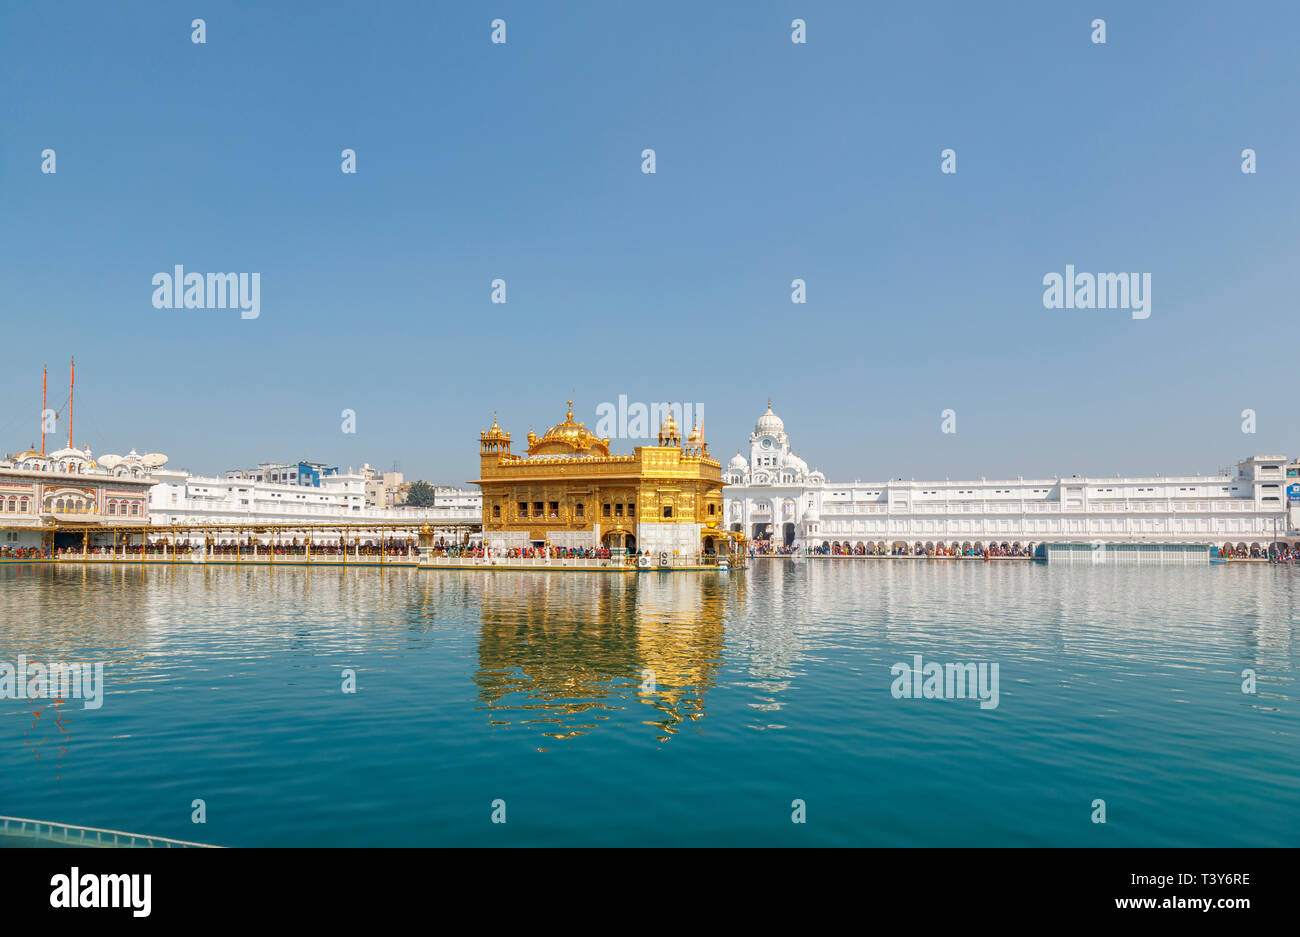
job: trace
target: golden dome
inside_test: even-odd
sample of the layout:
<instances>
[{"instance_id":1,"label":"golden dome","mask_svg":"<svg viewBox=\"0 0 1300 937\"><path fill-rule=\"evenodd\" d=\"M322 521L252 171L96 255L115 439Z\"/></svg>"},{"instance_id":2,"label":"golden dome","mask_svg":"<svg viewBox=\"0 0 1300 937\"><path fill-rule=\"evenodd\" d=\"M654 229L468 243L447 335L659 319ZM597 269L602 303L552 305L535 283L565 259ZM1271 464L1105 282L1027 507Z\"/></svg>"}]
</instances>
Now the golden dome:
<instances>
[{"instance_id":1,"label":"golden dome","mask_svg":"<svg viewBox=\"0 0 1300 937\"><path fill-rule=\"evenodd\" d=\"M30 449L11 457L16 460L29 458L31 457L44 458L44 456L38 451L34 449Z\"/></svg>"},{"instance_id":2,"label":"golden dome","mask_svg":"<svg viewBox=\"0 0 1300 937\"><path fill-rule=\"evenodd\" d=\"M659 447L670 446L681 446L681 440L678 425L671 410L666 413L660 427L658 437L658 443Z\"/></svg>"},{"instance_id":3,"label":"golden dome","mask_svg":"<svg viewBox=\"0 0 1300 937\"><path fill-rule=\"evenodd\" d=\"M529 455L565 455L582 454L609 455L609 440L598 438L580 422L575 422L573 418L572 403L570 399L565 420L549 429L539 439L530 433Z\"/></svg>"},{"instance_id":4,"label":"golden dome","mask_svg":"<svg viewBox=\"0 0 1300 937\"><path fill-rule=\"evenodd\" d=\"M688 444L695 446L701 445L703 442L703 436L702 429L697 422L693 429L691 431L688 436Z\"/></svg>"}]
</instances>

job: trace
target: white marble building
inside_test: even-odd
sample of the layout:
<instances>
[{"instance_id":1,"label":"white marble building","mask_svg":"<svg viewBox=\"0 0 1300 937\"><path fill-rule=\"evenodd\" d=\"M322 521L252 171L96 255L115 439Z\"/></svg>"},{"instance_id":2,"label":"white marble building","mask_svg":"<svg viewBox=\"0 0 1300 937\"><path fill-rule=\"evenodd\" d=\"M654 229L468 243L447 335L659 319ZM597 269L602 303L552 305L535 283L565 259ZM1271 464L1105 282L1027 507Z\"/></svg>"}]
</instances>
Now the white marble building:
<instances>
[{"instance_id":1,"label":"white marble building","mask_svg":"<svg viewBox=\"0 0 1300 937\"><path fill-rule=\"evenodd\" d=\"M892 549L896 545L1035 544L1045 542L1129 542L1263 545L1296 537L1290 533L1300 527L1300 464L1279 455L1254 456L1238 463L1235 473L1173 477L1061 478L945 481L830 482L792 450L782 420L773 413L770 403L749 437L749 457L737 452L724 473L724 511L727 525L754 540L768 539L775 528L775 544L798 548L839 546ZM1294 499L1288 512L1288 479Z\"/></svg>"}]
</instances>

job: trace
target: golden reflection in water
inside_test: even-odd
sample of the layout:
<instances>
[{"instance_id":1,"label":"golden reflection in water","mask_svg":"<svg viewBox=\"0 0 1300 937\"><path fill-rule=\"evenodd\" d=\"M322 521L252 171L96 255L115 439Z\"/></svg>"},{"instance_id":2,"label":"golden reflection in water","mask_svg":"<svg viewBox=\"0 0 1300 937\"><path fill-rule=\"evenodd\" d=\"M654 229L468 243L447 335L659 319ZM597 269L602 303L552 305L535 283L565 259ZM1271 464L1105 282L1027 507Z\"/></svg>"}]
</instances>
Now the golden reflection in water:
<instances>
[{"instance_id":1,"label":"golden reflection in water","mask_svg":"<svg viewBox=\"0 0 1300 937\"><path fill-rule=\"evenodd\" d=\"M724 573L654 573L630 575L571 575L551 573L483 573L479 667L474 678L491 726L535 726L545 738L560 741L587 734L609 719L649 725L660 742L666 742L689 723L702 732L706 692L713 687L722 657L725 607L732 590Z\"/></svg>"}]
</instances>

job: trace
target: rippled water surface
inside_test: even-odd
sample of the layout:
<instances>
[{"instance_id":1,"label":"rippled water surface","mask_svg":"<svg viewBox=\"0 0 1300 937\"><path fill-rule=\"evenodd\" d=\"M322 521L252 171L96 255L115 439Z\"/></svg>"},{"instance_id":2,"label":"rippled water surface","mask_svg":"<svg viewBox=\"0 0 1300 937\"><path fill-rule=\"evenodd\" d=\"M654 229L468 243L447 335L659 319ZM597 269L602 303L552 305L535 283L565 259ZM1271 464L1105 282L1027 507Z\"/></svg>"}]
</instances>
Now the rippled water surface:
<instances>
[{"instance_id":1,"label":"rippled water surface","mask_svg":"<svg viewBox=\"0 0 1300 937\"><path fill-rule=\"evenodd\" d=\"M863 560L761 561L745 573L572 574L468 571L0 566L0 660L103 661L107 688L102 709L83 709L80 703L0 699L0 813L230 845L620 844L1017 845L1298 845L1300 839L1300 724L1295 643L1300 571L1255 566L1159 569ZM1000 705L983 711L975 700L895 699L889 666L917 655L928 661L999 663ZM1246 668L1258 672L1257 694L1241 692ZM190 822L195 798L206 802L207 824ZM794 800L806 803L806 824L790 822ZM356 671L356 693L341 692L345 669ZM1098 798L1106 803L1106 824L1090 822ZM490 822L497 799L505 802L506 824Z\"/></svg>"}]
</instances>

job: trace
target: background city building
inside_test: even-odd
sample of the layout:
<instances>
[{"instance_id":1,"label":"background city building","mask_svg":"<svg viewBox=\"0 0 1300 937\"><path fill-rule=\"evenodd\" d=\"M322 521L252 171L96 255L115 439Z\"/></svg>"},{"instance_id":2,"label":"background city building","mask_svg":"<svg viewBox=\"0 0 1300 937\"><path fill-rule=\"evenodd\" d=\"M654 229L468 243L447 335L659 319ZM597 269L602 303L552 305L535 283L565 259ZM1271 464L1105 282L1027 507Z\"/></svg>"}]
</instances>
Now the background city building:
<instances>
[{"instance_id":1,"label":"background city building","mask_svg":"<svg viewBox=\"0 0 1300 937\"><path fill-rule=\"evenodd\" d=\"M403 490L404 482L402 473L394 471L383 472L373 469L368 463L362 466L361 473L365 480L365 498L367 507L383 509L391 509L403 503L405 499Z\"/></svg>"},{"instance_id":2,"label":"background city building","mask_svg":"<svg viewBox=\"0 0 1300 937\"><path fill-rule=\"evenodd\" d=\"M149 499L153 523L164 524L265 522L280 524L344 520L348 523L409 523L423 520L436 526L438 522L476 523L481 519L477 492L448 488L432 507L416 509L391 505L397 487L389 487L366 465L362 471L336 471L319 477L317 484L306 486L292 479L282 482L200 476L177 470L156 471Z\"/></svg>"},{"instance_id":3,"label":"background city building","mask_svg":"<svg viewBox=\"0 0 1300 937\"><path fill-rule=\"evenodd\" d=\"M227 479L232 479L295 485L303 487L319 487L323 478L337 475L339 471L337 466L327 466L322 463L300 461L295 463L277 462L262 462L255 469L229 470L224 474Z\"/></svg>"}]
</instances>

